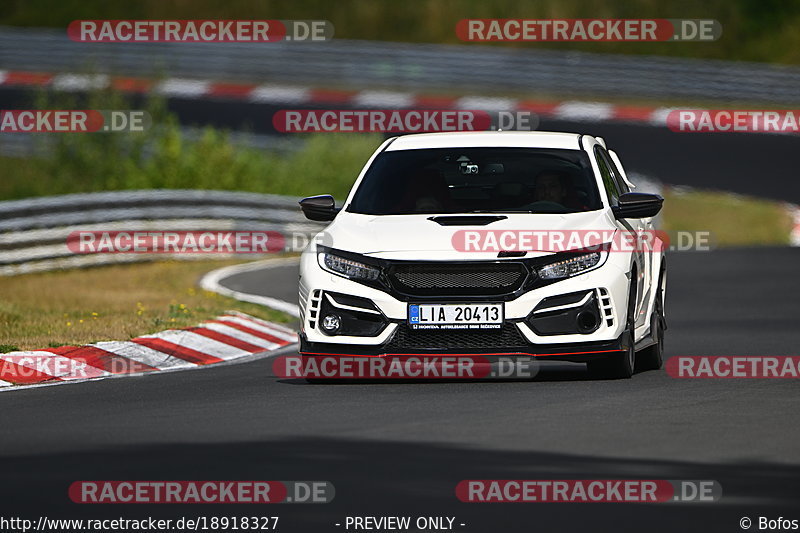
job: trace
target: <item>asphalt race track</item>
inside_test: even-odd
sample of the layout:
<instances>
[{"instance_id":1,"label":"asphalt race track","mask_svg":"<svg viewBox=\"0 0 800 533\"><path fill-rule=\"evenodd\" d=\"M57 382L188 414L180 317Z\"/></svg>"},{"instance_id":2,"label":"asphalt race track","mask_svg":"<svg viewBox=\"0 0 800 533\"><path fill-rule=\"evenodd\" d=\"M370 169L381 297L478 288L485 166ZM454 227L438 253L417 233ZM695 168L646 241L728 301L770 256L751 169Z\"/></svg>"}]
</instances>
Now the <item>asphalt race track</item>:
<instances>
[{"instance_id":1,"label":"asphalt race track","mask_svg":"<svg viewBox=\"0 0 800 533\"><path fill-rule=\"evenodd\" d=\"M676 380L661 371L644 372L624 381L590 381L580 365L557 364L542 371L534 381L393 383L314 385L272 377L270 359L193 371L17 391L2 395L2 507L19 516L109 518L120 517L224 515L280 515L283 531L345 531L334 525L348 515L456 516L457 531L586 531L587 523L602 531L738 531L741 516L797 517L800 488L800 420L797 411L799 395L796 380ZM799 249L773 249L674 253L669 256L667 355L797 355L799 302L796 296ZM336 486L336 498L331 504L251 506L77 505L67 499L67 487L75 480L127 480L223 479L328 480ZM453 489L461 479L566 479L716 479L723 487L722 501L708 504L473 504L457 502ZM224 283L233 288L295 301L296 267L288 266L234 276Z\"/></svg>"}]
</instances>

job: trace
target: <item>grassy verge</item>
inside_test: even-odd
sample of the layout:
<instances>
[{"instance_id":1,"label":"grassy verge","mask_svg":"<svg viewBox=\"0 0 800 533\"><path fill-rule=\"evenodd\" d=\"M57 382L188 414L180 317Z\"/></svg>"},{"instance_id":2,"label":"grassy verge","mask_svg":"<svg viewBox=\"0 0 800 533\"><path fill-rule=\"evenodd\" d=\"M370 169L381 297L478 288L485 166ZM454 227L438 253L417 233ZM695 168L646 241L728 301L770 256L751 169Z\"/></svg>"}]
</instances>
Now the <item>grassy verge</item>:
<instances>
[{"instance_id":1,"label":"grassy verge","mask_svg":"<svg viewBox=\"0 0 800 533\"><path fill-rule=\"evenodd\" d=\"M216 316L229 309L236 309L264 319L279 322L289 322L293 318L283 313L197 289L197 281L207 271L240 261L221 261L161 262L111 266L77 270L30 274L0 278L0 352L82 344L106 340L123 340L167 329L185 327Z\"/></svg>"},{"instance_id":2,"label":"grassy verge","mask_svg":"<svg viewBox=\"0 0 800 533\"><path fill-rule=\"evenodd\" d=\"M230 145L224 133L209 129L203 139L189 142L177 131L167 140L164 153L140 162L131 160L126 153L112 153L110 158L99 149L94 156L78 160L74 150L51 158L28 158L0 157L0 163L4 176L0 183L0 201L50 195L154 188L228 190L291 195L299 197L324 193L343 199L369 156L380 144L382 137L370 135L339 135L321 134L309 138L301 150L285 155Z\"/></svg>"},{"instance_id":3,"label":"grassy verge","mask_svg":"<svg viewBox=\"0 0 800 533\"><path fill-rule=\"evenodd\" d=\"M662 215L662 228L668 231L710 231L712 237L711 241L714 246L788 245L793 224L792 218L782 204L768 200L722 192L697 190L681 188L665 188L664 193L665 200Z\"/></svg>"},{"instance_id":4,"label":"grassy verge","mask_svg":"<svg viewBox=\"0 0 800 533\"><path fill-rule=\"evenodd\" d=\"M98 149L96 155L82 160L76 158L73 151L51 158L28 158L0 157L0 163L4 176L0 183L0 201L47 195L156 188L227 190L291 195L299 197L328 192L343 200L366 161L382 140L382 136L321 134L310 137L299 151L284 155L230 144L224 133L209 129L202 140L186 141L177 130L167 142L164 153L139 164L121 153L109 157Z\"/></svg>"}]
</instances>

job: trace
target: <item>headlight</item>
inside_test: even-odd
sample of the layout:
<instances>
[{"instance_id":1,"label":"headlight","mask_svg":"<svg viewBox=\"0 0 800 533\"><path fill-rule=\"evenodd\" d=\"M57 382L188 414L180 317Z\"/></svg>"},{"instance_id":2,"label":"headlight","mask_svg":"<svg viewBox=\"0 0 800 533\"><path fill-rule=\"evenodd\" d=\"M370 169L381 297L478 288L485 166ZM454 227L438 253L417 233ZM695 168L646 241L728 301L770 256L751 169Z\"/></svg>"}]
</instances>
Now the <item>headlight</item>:
<instances>
[{"instance_id":1,"label":"headlight","mask_svg":"<svg viewBox=\"0 0 800 533\"><path fill-rule=\"evenodd\" d=\"M573 258L549 264L538 268L538 274L540 278L547 280L565 278L596 268L601 262L604 252L594 252L592 253L579 255Z\"/></svg>"},{"instance_id":2,"label":"headlight","mask_svg":"<svg viewBox=\"0 0 800 533\"><path fill-rule=\"evenodd\" d=\"M321 252L318 255L318 262L321 268L329 272L336 274L355 280L365 280L369 281L378 279L380 275L380 269L366 264L329 253Z\"/></svg>"}]
</instances>

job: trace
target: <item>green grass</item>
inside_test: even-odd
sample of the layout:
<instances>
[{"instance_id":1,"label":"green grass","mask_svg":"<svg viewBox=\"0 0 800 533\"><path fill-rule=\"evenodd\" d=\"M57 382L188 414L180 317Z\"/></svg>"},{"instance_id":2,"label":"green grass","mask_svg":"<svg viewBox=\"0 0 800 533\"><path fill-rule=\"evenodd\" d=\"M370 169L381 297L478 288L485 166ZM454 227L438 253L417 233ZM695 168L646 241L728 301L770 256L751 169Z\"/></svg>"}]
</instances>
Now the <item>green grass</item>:
<instances>
[{"instance_id":1,"label":"green grass","mask_svg":"<svg viewBox=\"0 0 800 533\"><path fill-rule=\"evenodd\" d=\"M46 149L47 157L25 158L0 157L4 176L0 183L0 199L16 199L43 195L156 188L233 190L302 196L320 193L329 193L343 199L365 162L382 141L382 135L346 134L320 134L303 137L303 149L289 154L233 145L227 132L207 127L198 139L188 139L182 134L177 118L166 110L163 98L152 97L141 106L152 118L153 128L144 132L52 133L53 146ZM105 90L94 92L82 99L63 93L38 92L30 106L40 109L132 109L132 103L119 93Z\"/></svg>"},{"instance_id":2,"label":"green grass","mask_svg":"<svg viewBox=\"0 0 800 533\"><path fill-rule=\"evenodd\" d=\"M158 139L158 151L152 158L142 158L126 153L123 147L112 146L105 151L100 142L80 140L75 144L86 144L85 148L66 147L51 158L26 158L0 157L4 178L0 183L0 199L16 199L37 196L74 193L156 188L224 190L282 194L301 197L313 194L329 193L343 200L366 161L382 140L381 136L321 134L309 138L302 149L286 156L250 148L237 147L229 142L226 134L209 128L199 141L186 140L175 127ZM100 133L91 136L111 135Z\"/></svg>"},{"instance_id":3,"label":"green grass","mask_svg":"<svg viewBox=\"0 0 800 533\"><path fill-rule=\"evenodd\" d=\"M793 225L792 218L784 206L774 201L722 192L676 188L666 188L664 192L665 201L662 213L662 226L665 231L709 231L711 235L711 245L718 246L787 245Z\"/></svg>"},{"instance_id":4,"label":"green grass","mask_svg":"<svg viewBox=\"0 0 800 533\"><path fill-rule=\"evenodd\" d=\"M99 0L7 0L0 15L0 24L65 28L72 21L78 19L200 19L211 18L234 19L328 19L334 24L337 38L440 43L459 43L454 30L456 23L463 18L712 18L722 22L723 36L716 42L662 43L612 42L586 43L501 43L496 46L515 46L536 49L564 49L627 54L646 54L800 64L800 3L792 0L672 0L668 2L661 0L418 0L412 2L392 2L388 0L234 0L194 0L190 2L165 2L161 0L122 0L114 2Z\"/></svg>"},{"instance_id":5,"label":"green grass","mask_svg":"<svg viewBox=\"0 0 800 533\"><path fill-rule=\"evenodd\" d=\"M197 281L206 271L242 261L228 260L223 261L206 260L202 261L172 261L110 266L0 277L0 352L84 344L107 340L123 340L167 329L187 327L217 316L230 309L236 309L266 320L285 323L294 320L290 315L253 304L242 302L196 288Z\"/></svg>"}]
</instances>

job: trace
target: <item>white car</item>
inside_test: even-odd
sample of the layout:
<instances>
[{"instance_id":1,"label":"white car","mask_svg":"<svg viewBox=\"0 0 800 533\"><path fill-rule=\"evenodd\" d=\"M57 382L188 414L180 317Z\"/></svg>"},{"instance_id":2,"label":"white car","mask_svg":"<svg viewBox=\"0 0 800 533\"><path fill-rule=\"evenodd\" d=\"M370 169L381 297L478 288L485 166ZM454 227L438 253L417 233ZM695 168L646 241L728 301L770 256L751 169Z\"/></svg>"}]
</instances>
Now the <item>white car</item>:
<instances>
[{"instance_id":1,"label":"white car","mask_svg":"<svg viewBox=\"0 0 800 533\"><path fill-rule=\"evenodd\" d=\"M462 132L409 135L388 139L373 154L358 177L341 209L330 195L313 196L299 202L308 219L331 222L302 254L299 289L302 356L336 355L361 356L463 354L532 357L588 363L589 372L605 378L628 378L635 370L661 368L665 323L664 300L667 274L662 242L653 237L652 219L659 211L664 200L658 195L633 192L618 157L601 138L581 134L541 132ZM595 239L588 248L582 237ZM581 245L570 248L574 236Z\"/></svg>"}]
</instances>

